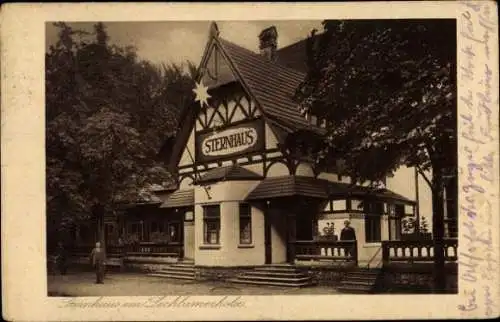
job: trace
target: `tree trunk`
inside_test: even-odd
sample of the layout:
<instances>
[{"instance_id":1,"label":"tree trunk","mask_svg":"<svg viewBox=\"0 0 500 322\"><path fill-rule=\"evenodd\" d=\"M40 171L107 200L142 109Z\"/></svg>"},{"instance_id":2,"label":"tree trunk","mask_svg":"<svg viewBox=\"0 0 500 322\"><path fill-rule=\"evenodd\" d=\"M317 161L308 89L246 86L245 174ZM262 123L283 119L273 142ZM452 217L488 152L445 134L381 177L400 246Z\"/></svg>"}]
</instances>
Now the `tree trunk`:
<instances>
[{"instance_id":1,"label":"tree trunk","mask_svg":"<svg viewBox=\"0 0 500 322\"><path fill-rule=\"evenodd\" d=\"M458 179L456 175L454 177L448 180L445 185L446 193L446 203L448 227L448 236L453 238L457 238L458 228L458 206L457 202L458 202L457 198L458 194Z\"/></svg>"},{"instance_id":2,"label":"tree trunk","mask_svg":"<svg viewBox=\"0 0 500 322\"><path fill-rule=\"evenodd\" d=\"M442 177L440 171L436 171L433 175L432 181L434 189L432 194L433 222L434 259L434 277L433 275L434 283L434 293L443 293L446 288L445 257L444 254L444 234L445 230L444 223L444 209L443 190L444 190Z\"/></svg>"},{"instance_id":3,"label":"tree trunk","mask_svg":"<svg viewBox=\"0 0 500 322\"><path fill-rule=\"evenodd\" d=\"M96 221L97 225L96 229L97 235L97 242L100 242L101 246L101 247L105 248L104 241L105 243L104 233L105 235L104 216L104 207L99 204L94 207L94 214Z\"/></svg>"}]
</instances>

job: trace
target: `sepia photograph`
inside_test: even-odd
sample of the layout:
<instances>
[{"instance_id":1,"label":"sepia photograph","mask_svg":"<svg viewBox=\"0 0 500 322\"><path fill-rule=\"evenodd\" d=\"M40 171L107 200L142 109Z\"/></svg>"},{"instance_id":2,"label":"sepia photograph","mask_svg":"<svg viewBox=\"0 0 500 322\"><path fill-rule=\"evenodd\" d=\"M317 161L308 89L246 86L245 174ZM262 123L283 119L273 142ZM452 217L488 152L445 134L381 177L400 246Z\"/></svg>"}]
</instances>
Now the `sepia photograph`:
<instances>
[{"instance_id":1,"label":"sepia photograph","mask_svg":"<svg viewBox=\"0 0 500 322\"><path fill-rule=\"evenodd\" d=\"M458 285L457 44L456 19L372 19L330 20L117 22L113 21L46 22L45 57L46 255L48 296L109 296L407 294L458 294Z\"/></svg>"},{"instance_id":2,"label":"sepia photograph","mask_svg":"<svg viewBox=\"0 0 500 322\"><path fill-rule=\"evenodd\" d=\"M499 143L498 8L494 1L431 1L324 3L113 3L9 4L1 6L1 94L2 315L7 321L243 321L445 319L495 318L500 314L500 229Z\"/></svg>"}]
</instances>

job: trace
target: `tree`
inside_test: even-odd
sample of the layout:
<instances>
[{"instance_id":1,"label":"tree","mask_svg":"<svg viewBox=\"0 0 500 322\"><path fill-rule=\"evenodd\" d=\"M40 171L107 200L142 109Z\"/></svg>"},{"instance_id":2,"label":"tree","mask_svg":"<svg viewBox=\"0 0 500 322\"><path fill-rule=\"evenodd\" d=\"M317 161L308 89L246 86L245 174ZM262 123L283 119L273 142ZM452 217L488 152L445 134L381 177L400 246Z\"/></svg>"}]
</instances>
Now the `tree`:
<instances>
[{"instance_id":1,"label":"tree","mask_svg":"<svg viewBox=\"0 0 500 322\"><path fill-rule=\"evenodd\" d=\"M102 226L104 214L115 214L118 204L150 197L144 190L151 184L160 184L171 181L170 175L156 157L159 147L167 137L174 134L179 111L192 99L193 78L182 71L184 66L174 65L156 66L146 61L139 61L132 47L121 48L110 44L105 25L101 23L96 24L92 35L72 28L65 23L55 23L60 29L58 42L50 48L46 55L46 123L47 223L48 236L64 237L76 223L92 220L97 223L97 229ZM195 69L189 61L186 65L192 73ZM99 239L103 241L103 230L99 229Z\"/></svg>"},{"instance_id":2,"label":"tree","mask_svg":"<svg viewBox=\"0 0 500 322\"><path fill-rule=\"evenodd\" d=\"M317 35L315 29L308 40L308 72L305 80L299 87L295 95L302 109L327 121L327 133L315 154L318 167L337 161L340 155L343 160L345 174L351 176L354 182L378 182L402 165L416 167L431 188L433 204L433 237L435 245L435 291L443 291L445 282L443 245L444 225L444 206L443 193L448 179L455 177L457 172L456 137L455 22L438 20L355 20L349 21L324 21L324 33Z\"/></svg>"}]
</instances>

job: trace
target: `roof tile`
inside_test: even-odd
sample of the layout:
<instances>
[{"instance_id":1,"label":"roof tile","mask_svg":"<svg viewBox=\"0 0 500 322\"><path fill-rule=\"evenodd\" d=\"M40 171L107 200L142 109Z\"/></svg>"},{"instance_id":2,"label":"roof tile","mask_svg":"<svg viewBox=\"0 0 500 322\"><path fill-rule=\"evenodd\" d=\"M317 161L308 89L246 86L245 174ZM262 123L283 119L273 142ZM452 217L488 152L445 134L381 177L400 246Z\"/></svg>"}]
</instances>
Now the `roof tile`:
<instances>
[{"instance_id":1,"label":"roof tile","mask_svg":"<svg viewBox=\"0 0 500 322\"><path fill-rule=\"evenodd\" d=\"M326 199L329 197L339 197L356 196L361 198L369 196L373 196L385 200L397 201L409 204L415 203L414 201L387 189L374 190L367 187L360 186L337 182L332 182L324 179L320 179L312 177L288 175L290 176L272 177L266 178L253 190L249 194L246 198L248 200L255 200L282 197L305 196Z\"/></svg>"},{"instance_id":2,"label":"roof tile","mask_svg":"<svg viewBox=\"0 0 500 322\"><path fill-rule=\"evenodd\" d=\"M230 58L246 84L249 86L251 91L267 116L272 117L277 123L281 123L282 120L286 121L286 126L291 128L292 131L297 130L310 130L321 133L323 132L321 128L310 123L299 111L298 104L293 98L296 89L305 78L305 74L290 68L283 66L245 48L239 46L226 40L219 38L219 42L224 50Z\"/></svg>"},{"instance_id":3,"label":"roof tile","mask_svg":"<svg viewBox=\"0 0 500 322\"><path fill-rule=\"evenodd\" d=\"M165 201L161 204L160 208L173 208L186 207L193 206L194 204L194 189L187 189L183 190L177 190L168 196L167 197Z\"/></svg>"},{"instance_id":4,"label":"roof tile","mask_svg":"<svg viewBox=\"0 0 500 322\"><path fill-rule=\"evenodd\" d=\"M204 183L217 181L240 180L248 179L253 180L258 179L262 179L262 176L258 174L243 167L234 164L229 166L219 167L215 168L208 171L202 175L200 179L197 180L197 183Z\"/></svg>"}]
</instances>

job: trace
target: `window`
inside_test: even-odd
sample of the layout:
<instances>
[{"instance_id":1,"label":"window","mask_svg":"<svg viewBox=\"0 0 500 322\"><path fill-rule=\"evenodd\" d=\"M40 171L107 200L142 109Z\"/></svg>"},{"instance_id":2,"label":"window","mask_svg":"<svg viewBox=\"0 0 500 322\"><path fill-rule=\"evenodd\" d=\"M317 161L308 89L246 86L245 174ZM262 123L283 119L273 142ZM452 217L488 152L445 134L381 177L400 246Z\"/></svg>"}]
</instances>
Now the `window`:
<instances>
[{"instance_id":1,"label":"window","mask_svg":"<svg viewBox=\"0 0 500 322\"><path fill-rule=\"evenodd\" d=\"M371 202L364 202L365 224L365 238L367 243L374 242L381 242L381 217L383 213L383 203Z\"/></svg>"},{"instance_id":2,"label":"window","mask_svg":"<svg viewBox=\"0 0 500 322\"><path fill-rule=\"evenodd\" d=\"M171 222L173 223L169 223L168 227L169 241L172 242L180 242L181 240L181 234L180 227L180 223L176 222Z\"/></svg>"},{"instance_id":3,"label":"window","mask_svg":"<svg viewBox=\"0 0 500 322\"><path fill-rule=\"evenodd\" d=\"M252 242L252 229L251 212L251 208L249 204L248 204L243 203L239 205L239 222L240 240L240 244L251 244Z\"/></svg>"},{"instance_id":4,"label":"window","mask_svg":"<svg viewBox=\"0 0 500 322\"><path fill-rule=\"evenodd\" d=\"M404 215L405 210L404 205L396 204L398 205L390 204L389 207L389 240L401 240L401 227L402 223L401 219Z\"/></svg>"},{"instance_id":5,"label":"window","mask_svg":"<svg viewBox=\"0 0 500 322\"><path fill-rule=\"evenodd\" d=\"M365 234L366 242L370 243L371 242L380 242L381 240L381 222L380 218L381 218L379 215L365 214Z\"/></svg>"},{"instance_id":6,"label":"window","mask_svg":"<svg viewBox=\"0 0 500 322\"><path fill-rule=\"evenodd\" d=\"M219 244L220 240L220 205L211 205L203 207L204 211L204 244Z\"/></svg>"}]
</instances>

